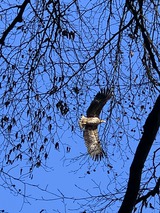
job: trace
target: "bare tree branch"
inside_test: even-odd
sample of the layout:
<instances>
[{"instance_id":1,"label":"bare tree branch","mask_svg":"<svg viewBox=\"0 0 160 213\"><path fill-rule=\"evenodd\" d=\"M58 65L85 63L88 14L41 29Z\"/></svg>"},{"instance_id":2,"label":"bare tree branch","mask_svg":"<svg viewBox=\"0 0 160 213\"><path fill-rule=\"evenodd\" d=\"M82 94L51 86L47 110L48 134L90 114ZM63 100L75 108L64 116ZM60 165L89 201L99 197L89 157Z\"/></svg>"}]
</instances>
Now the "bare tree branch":
<instances>
[{"instance_id":1,"label":"bare tree branch","mask_svg":"<svg viewBox=\"0 0 160 213\"><path fill-rule=\"evenodd\" d=\"M25 0L21 6L17 6L21 9L20 10L18 14L12 22L5 31L4 31L2 36L0 40L0 44L4 45L5 38L6 38L9 33L14 27L18 22L22 22L22 16L25 9L27 5L30 1L31 0Z\"/></svg>"},{"instance_id":2,"label":"bare tree branch","mask_svg":"<svg viewBox=\"0 0 160 213\"><path fill-rule=\"evenodd\" d=\"M133 7L130 1L127 0L127 3L128 7L131 11L135 19L137 25L141 31L144 41L145 47L148 51L148 53L149 53L153 68L157 71L158 75L160 75L160 72L157 65L154 55L152 51L152 45L153 47L152 41L149 37L149 33L148 33L146 28L145 27L143 22L142 5L141 6L140 4L140 9L136 11ZM140 10L140 12L142 13L138 14ZM140 1L141 3L142 4L142 1ZM141 20L141 24L140 22Z\"/></svg>"},{"instance_id":3,"label":"bare tree branch","mask_svg":"<svg viewBox=\"0 0 160 213\"><path fill-rule=\"evenodd\" d=\"M136 203L138 203L142 201L144 202L145 201L151 196L156 196L154 195L159 194L160 182L160 178L159 178L154 188L152 188L154 189L150 191L145 195L137 199Z\"/></svg>"}]
</instances>

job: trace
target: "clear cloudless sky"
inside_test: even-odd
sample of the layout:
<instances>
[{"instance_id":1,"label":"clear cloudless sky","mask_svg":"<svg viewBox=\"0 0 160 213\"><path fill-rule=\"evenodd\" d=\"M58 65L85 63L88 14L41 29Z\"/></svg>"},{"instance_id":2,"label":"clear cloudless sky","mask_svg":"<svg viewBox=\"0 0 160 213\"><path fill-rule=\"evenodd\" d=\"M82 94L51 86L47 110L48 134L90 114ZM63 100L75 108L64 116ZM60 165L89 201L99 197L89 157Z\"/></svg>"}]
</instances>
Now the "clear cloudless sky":
<instances>
[{"instance_id":1,"label":"clear cloudless sky","mask_svg":"<svg viewBox=\"0 0 160 213\"><path fill-rule=\"evenodd\" d=\"M55 150L54 146L51 148L49 157L47 161L48 169L41 168L37 168L34 170L32 179L28 178L24 178L24 182L27 181L26 187L17 181L17 184L22 191L26 193L28 199L10 192L10 190L6 188L0 187L0 213L4 210L8 213L16 213L20 212L25 213L47 213L58 212L62 213L69 212L76 212L80 213L79 206L73 199L78 199L88 197L87 190L94 195L99 195L99 187L103 193L107 193L107 189L108 183L112 181L113 175L107 172L109 168L104 165L108 163L105 159L98 164L93 162L91 159L85 163L85 161L78 160L73 163L73 159L83 154L87 154L87 152L82 135L82 131L77 130L76 134L71 137L71 133L69 129L60 139L65 143L70 144L71 150L70 152L66 153L60 143L60 150ZM128 162L124 165L119 156L114 156L114 168L121 176L122 180L129 176L129 168L133 158L133 155L129 154ZM17 166L12 170L12 174L19 178L19 162L17 162ZM158 209L145 208L143 213L159 213ZM117 212L119 203L113 206L114 210L106 209L107 213ZM132 148L135 152L138 143L132 144ZM105 125L105 124L101 124L101 133ZM23 165L22 161L21 167L27 168L27 165ZM85 199L78 201L85 204ZM130 128L132 128L132 123L129 123ZM45 192L45 189L50 192L50 193ZM44 191L37 188L41 187ZM63 195L67 198L62 199ZM158 135L157 141L160 139ZM105 109L107 110L107 105ZM87 173L88 170L90 174Z\"/></svg>"}]
</instances>

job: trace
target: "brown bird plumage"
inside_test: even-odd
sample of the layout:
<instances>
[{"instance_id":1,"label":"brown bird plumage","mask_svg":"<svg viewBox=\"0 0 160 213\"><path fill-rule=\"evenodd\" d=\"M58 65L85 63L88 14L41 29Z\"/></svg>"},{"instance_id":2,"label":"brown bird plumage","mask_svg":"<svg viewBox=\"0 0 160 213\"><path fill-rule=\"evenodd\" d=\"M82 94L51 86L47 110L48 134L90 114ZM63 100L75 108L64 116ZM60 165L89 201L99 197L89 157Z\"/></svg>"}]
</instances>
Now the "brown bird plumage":
<instances>
[{"instance_id":1,"label":"brown bird plumage","mask_svg":"<svg viewBox=\"0 0 160 213\"><path fill-rule=\"evenodd\" d=\"M112 91L108 89L103 88L100 92L98 92L94 99L87 110L87 117L83 116L81 118L79 122L80 128L83 129L83 134L86 146L88 150L88 152L94 161L95 160L101 160L104 156L104 152L101 146L98 134L98 125L103 122L105 122L105 121L100 119L99 116L102 109L106 103L111 97L112 95Z\"/></svg>"}]
</instances>

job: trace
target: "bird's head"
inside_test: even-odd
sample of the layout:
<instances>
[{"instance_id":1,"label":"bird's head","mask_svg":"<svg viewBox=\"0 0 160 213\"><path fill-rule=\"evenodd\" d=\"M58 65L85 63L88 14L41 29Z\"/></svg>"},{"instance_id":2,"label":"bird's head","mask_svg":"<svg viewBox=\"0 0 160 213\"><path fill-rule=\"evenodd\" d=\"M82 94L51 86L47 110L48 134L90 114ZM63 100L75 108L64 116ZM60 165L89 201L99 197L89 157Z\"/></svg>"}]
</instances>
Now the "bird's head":
<instances>
[{"instance_id":1,"label":"bird's head","mask_svg":"<svg viewBox=\"0 0 160 213\"><path fill-rule=\"evenodd\" d=\"M106 123L106 121L101 119L100 118L100 123Z\"/></svg>"}]
</instances>

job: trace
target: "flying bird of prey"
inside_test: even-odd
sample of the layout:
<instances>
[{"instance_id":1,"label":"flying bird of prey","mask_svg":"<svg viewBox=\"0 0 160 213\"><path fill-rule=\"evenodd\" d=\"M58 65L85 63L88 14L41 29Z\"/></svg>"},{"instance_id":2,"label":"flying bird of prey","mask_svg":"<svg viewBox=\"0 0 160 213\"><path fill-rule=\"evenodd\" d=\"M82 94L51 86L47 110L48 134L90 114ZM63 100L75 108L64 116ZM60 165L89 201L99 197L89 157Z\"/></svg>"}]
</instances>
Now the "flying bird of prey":
<instances>
[{"instance_id":1,"label":"flying bird of prey","mask_svg":"<svg viewBox=\"0 0 160 213\"><path fill-rule=\"evenodd\" d=\"M86 146L88 150L88 152L94 161L95 160L101 160L104 156L104 152L101 146L98 134L98 125L101 123L105 122L105 120L101 120L99 117L100 113L102 109L106 103L111 97L112 96L112 92L111 90L107 88L103 88L97 94L87 110L87 114L86 118L83 114L79 121L80 128L83 130L83 134Z\"/></svg>"}]
</instances>

